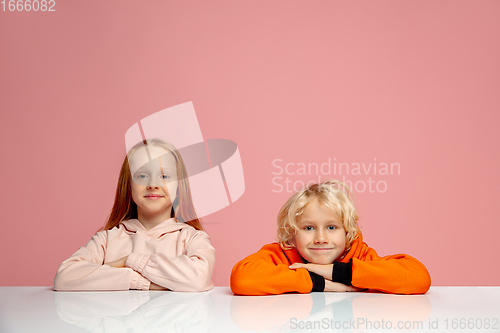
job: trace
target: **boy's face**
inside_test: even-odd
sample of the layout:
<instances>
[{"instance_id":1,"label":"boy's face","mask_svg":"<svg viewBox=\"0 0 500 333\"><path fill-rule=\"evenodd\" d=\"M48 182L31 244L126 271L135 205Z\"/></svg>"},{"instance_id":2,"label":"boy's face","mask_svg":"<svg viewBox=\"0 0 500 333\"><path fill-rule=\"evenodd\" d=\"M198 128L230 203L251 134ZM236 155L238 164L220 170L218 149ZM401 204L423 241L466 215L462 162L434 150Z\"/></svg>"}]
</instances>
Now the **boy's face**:
<instances>
[{"instance_id":1,"label":"boy's face","mask_svg":"<svg viewBox=\"0 0 500 333\"><path fill-rule=\"evenodd\" d=\"M302 257L311 263L320 264L330 264L343 254L346 243L346 233L341 222L333 212L327 207L319 203L318 199L315 199L306 205L303 212L297 220L297 225L299 230L294 239L297 250Z\"/></svg>"}]
</instances>

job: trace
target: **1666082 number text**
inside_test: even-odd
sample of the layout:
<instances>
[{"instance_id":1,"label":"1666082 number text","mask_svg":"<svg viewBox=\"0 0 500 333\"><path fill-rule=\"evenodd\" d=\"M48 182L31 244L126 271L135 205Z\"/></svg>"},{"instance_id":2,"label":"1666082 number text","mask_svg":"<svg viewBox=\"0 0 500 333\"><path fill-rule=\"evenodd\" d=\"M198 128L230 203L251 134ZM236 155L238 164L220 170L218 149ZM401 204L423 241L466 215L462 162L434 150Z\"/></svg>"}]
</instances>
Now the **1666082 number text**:
<instances>
[{"instance_id":1,"label":"1666082 number text","mask_svg":"<svg viewBox=\"0 0 500 333\"><path fill-rule=\"evenodd\" d=\"M55 4L56 6L55 0L4 0L1 2L3 11L9 11L13 12L16 11L20 12L24 11L28 12L32 11L36 12L40 11L45 12L51 12L55 11Z\"/></svg>"}]
</instances>

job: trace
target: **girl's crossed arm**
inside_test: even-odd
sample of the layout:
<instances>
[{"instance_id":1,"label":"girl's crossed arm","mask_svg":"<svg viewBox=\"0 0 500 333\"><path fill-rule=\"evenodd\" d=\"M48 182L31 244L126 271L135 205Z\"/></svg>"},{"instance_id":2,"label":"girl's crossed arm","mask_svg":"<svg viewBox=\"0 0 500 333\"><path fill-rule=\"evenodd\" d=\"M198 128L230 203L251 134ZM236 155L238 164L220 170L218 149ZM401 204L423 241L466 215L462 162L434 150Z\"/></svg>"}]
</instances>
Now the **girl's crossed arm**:
<instances>
[{"instance_id":1,"label":"girl's crossed arm","mask_svg":"<svg viewBox=\"0 0 500 333\"><path fill-rule=\"evenodd\" d=\"M215 250L211 244L208 235L202 231L197 231L191 228L184 228L181 233L185 233L180 238L179 242L184 244L185 247L182 255L170 257L161 252L156 252L152 254L144 254L133 252L126 258L126 266L139 273L153 283L173 291L205 291L213 288L213 284L211 280L215 262Z\"/></svg>"},{"instance_id":2,"label":"girl's crossed arm","mask_svg":"<svg viewBox=\"0 0 500 333\"><path fill-rule=\"evenodd\" d=\"M130 268L118 268L104 265L105 251L107 244L107 235L106 231L101 231L94 235L85 247L82 247L60 265L54 281L54 290L61 291L66 291L77 290L81 291L88 290L127 290L132 289L149 290L150 285L150 281Z\"/></svg>"}]
</instances>

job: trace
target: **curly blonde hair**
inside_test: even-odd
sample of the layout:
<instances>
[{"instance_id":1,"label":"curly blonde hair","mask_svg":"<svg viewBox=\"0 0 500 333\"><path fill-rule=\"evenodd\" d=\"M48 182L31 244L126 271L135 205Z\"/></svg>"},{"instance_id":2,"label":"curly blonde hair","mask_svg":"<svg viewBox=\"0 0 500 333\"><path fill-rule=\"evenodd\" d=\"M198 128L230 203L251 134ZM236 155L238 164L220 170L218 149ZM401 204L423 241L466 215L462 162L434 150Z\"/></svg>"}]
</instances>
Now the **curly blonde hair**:
<instances>
[{"instance_id":1,"label":"curly blonde hair","mask_svg":"<svg viewBox=\"0 0 500 333\"><path fill-rule=\"evenodd\" d=\"M354 203L354 195L348 186L344 183L340 181L331 179L315 184L306 187L292 196L280 209L277 219L278 226L277 235L277 240L283 250L295 247L294 238L298 231L297 222L297 218L303 213L305 206L315 199L318 199L320 203L331 209L334 214L340 219L346 232L346 249L341 258L350 250L352 244L360 231L358 224L358 215Z\"/></svg>"}]
</instances>

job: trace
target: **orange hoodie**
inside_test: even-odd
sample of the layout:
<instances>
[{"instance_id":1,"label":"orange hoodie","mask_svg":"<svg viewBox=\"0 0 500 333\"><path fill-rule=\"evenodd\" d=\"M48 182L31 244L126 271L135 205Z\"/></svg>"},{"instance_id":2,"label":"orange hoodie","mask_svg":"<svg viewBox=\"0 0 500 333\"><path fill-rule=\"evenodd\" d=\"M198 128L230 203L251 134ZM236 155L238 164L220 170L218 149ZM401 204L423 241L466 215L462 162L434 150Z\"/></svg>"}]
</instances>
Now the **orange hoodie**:
<instances>
[{"instance_id":1,"label":"orange hoodie","mask_svg":"<svg viewBox=\"0 0 500 333\"><path fill-rule=\"evenodd\" d=\"M431 283L430 276L425 266L413 257L403 254L392 255L381 257L364 242L360 233L352 245L350 250L342 260L334 262L334 268L332 274L332 281L339 282L359 288L376 290L389 293L408 294L418 294L427 292ZM257 295L280 294L289 292L308 293L312 291L324 291L324 278L302 268L294 270L287 268L294 263L304 263L304 259L300 255L295 248L283 251L278 243L271 243L264 246L257 252L238 262L233 268L230 281L232 291L236 294L245 295Z\"/></svg>"}]
</instances>

